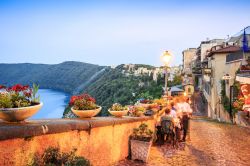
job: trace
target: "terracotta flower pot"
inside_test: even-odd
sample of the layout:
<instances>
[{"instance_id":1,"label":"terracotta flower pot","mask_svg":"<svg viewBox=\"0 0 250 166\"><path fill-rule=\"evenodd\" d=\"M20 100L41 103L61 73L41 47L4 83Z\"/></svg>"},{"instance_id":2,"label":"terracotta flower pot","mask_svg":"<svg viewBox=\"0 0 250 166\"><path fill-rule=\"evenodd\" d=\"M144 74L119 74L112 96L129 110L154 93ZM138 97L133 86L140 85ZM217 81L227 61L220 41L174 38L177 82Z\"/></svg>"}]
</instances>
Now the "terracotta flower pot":
<instances>
[{"instance_id":1,"label":"terracotta flower pot","mask_svg":"<svg viewBox=\"0 0 250 166\"><path fill-rule=\"evenodd\" d=\"M74 114L81 118L90 118L95 116L101 111L102 107L99 107L95 109L91 110L77 110L73 109L73 108L72 106L71 110Z\"/></svg>"},{"instance_id":2,"label":"terracotta flower pot","mask_svg":"<svg viewBox=\"0 0 250 166\"><path fill-rule=\"evenodd\" d=\"M139 106L141 106L147 109L151 104L145 103L140 103Z\"/></svg>"},{"instance_id":3,"label":"terracotta flower pot","mask_svg":"<svg viewBox=\"0 0 250 166\"><path fill-rule=\"evenodd\" d=\"M149 152L152 144L152 141L148 142L136 140L131 140L131 148L132 160L141 160L145 162L147 162L149 156Z\"/></svg>"},{"instance_id":4,"label":"terracotta flower pot","mask_svg":"<svg viewBox=\"0 0 250 166\"><path fill-rule=\"evenodd\" d=\"M0 108L0 119L5 120L3 121L14 122L22 121L26 119L27 119L33 115L39 110L40 110L43 105L43 103L41 103L36 105L27 107L13 108Z\"/></svg>"},{"instance_id":5,"label":"terracotta flower pot","mask_svg":"<svg viewBox=\"0 0 250 166\"><path fill-rule=\"evenodd\" d=\"M113 111L109 109L108 112L112 115L116 117L121 117L127 115L128 111L128 110L117 111Z\"/></svg>"}]
</instances>

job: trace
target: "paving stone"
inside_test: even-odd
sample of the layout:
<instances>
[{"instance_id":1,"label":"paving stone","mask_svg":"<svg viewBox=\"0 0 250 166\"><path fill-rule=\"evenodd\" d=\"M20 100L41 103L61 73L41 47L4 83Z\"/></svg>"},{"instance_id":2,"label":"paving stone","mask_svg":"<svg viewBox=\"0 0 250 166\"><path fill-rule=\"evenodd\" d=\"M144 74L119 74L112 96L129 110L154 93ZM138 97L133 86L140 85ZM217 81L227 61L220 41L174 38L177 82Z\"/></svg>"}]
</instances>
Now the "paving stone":
<instances>
[{"instance_id":1,"label":"paving stone","mask_svg":"<svg viewBox=\"0 0 250 166\"><path fill-rule=\"evenodd\" d=\"M170 145L166 144L160 147L158 146L153 146L151 149L149 158L148 163L142 163L134 161L128 160L121 161L115 165L118 166L157 166L177 165L204 166L250 166L250 131L249 129L223 123L218 123L210 120L198 118L191 119L190 128L190 136L191 140L184 143L179 143L179 148L174 148Z\"/></svg>"}]
</instances>

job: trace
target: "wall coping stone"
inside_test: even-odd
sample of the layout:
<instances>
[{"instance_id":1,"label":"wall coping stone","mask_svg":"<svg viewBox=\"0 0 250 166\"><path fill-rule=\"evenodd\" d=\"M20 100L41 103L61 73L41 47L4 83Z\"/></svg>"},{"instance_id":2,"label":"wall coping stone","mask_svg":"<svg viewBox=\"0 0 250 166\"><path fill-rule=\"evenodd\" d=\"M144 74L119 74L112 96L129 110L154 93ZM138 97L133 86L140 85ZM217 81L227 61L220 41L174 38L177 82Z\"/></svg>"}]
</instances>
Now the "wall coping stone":
<instances>
[{"instance_id":1,"label":"wall coping stone","mask_svg":"<svg viewBox=\"0 0 250 166\"><path fill-rule=\"evenodd\" d=\"M125 117L121 118L109 117L96 117L89 119L51 119L31 120L27 120L23 122L17 123L13 123L5 122L0 120L0 141L3 140L13 139L18 138L28 138L36 136L66 132L76 130L80 131L84 130L89 131L93 128L107 126L112 126L127 123L137 122L140 121L151 120L154 118L152 117L148 117L144 116L146 117Z\"/></svg>"}]
</instances>

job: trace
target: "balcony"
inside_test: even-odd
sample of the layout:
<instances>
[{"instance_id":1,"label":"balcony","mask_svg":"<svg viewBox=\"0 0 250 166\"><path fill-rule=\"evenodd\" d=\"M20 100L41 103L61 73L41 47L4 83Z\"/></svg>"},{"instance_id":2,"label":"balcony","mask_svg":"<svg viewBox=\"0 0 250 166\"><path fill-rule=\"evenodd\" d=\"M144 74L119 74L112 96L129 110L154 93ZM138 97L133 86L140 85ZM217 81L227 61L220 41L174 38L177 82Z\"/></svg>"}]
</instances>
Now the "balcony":
<instances>
[{"instance_id":1,"label":"balcony","mask_svg":"<svg viewBox=\"0 0 250 166\"><path fill-rule=\"evenodd\" d=\"M202 71L200 67L193 67L192 69L192 73L195 75L201 75L202 73Z\"/></svg>"}]
</instances>

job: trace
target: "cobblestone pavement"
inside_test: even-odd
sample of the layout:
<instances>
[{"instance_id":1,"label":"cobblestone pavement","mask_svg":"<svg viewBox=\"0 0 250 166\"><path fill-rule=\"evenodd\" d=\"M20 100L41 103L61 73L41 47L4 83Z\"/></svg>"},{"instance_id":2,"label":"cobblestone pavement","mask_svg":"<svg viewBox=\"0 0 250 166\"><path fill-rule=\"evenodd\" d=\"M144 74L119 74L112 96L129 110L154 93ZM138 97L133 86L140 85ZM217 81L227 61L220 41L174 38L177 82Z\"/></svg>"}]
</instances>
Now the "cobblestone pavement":
<instances>
[{"instance_id":1,"label":"cobblestone pavement","mask_svg":"<svg viewBox=\"0 0 250 166\"><path fill-rule=\"evenodd\" d=\"M140 166L144 165L151 166L176 165L187 166L187 165L194 166L198 165L205 166L250 166L250 133L249 129L244 128L233 125L212 121L205 118L200 117L196 117L191 120L190 129L190 140L185 143L180 143L179 149L175 149L168 145L164 145L160 147L154 145L151 149L148 163L146 164L137 161L125 160L118 163L117 166Z\"/></svg>"}]
</instances>

